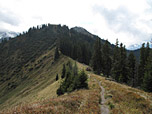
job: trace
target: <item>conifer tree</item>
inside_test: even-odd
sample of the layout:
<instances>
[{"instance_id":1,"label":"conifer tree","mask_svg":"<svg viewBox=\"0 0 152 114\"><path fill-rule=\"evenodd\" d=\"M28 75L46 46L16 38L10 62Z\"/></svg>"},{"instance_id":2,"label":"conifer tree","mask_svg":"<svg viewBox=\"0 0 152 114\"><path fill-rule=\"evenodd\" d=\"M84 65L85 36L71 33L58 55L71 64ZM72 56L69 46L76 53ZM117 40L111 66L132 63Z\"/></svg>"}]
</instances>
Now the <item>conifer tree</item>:
<instances>
[{"instance_id":1,"label":"conifer tree","mask_svg":"<svg viewBox=\"0 0 152 114\"><path fill-rule=\"evenodd\" d=\"M127 83L128 79L128 75L127 72L128 74L127 61L127 56L125 46L123 46L122 42L120 45L120 54L119 67L120 70L119 74L120 72L119 77L119 82L122 82Z\"/></svg>"},{"instance_id":2,"label":"conifer tree","mask_svg":"<svg viewBox=\"0 0 152 114\"><path fill-rule=\"evenodd\" d=\"M73 75L76 76L78 75L78 68L76 62L75 63L73 69Z\"/></svg>"},{"instance_id":3,"label":"conifer tree","mask_svg":"<svg viewBox=\"0 0 152 114\"><path fill-rule=\"evenodd\" d=\"M76 88L79 89L84 88L88 88L87 77L87 75L83 69L79 74L77 80L77 81L76 85L77 83Z\"/></svg>"},{"instance_id":4,"label":"conifer tree","mask_svg":"<svg viewBox=\"0 0 152 114\"><path fill-rule=\"evenodd\" d=\"M145 68L144 79L143 77L143 82L142 86L145 91L152 92L152 50L150 53L150 56L148 57L147 64Z\"/></svg>"},{"instance_id":5,"label":"conifer tree","mask_svg":"<svg viewBox=\"0 0 152 114\"><path fill-rule=\"evenodd\" d=\"M69 63L69 61L66 68L65 79L63 79L63 82L61 82L60 86L57 90L57 94L60 95L64 94L66 92L71 92L77 89L86 88L87 90L88 86L87 79L87 74L83 71L82 71L78 74L77 66L75 62L74 68L72 65L72 69L70 68Z\"/></svg>"},{"instance_id":6,"label":"conifer tree","mask_svg":"<svg viewBox=\"0 0 152 114\"><path fill-rule=\"evenodd\" d=\"M143 43L141 48L140 49L140 61L138 71L139 71L138 76L138 86L141 86L142 82L143 84L143 79L145 71L145 65L146 61L145 56L145 43Z\"/></svg>"},{"instance_id":7,"label":"conifer tree","mask_svg":"<svg viewBox=\"0 0 152 114\"><path fill-rule=\"evenodd\" d=\"M103 74L107 76L108 78L110 74L112 61L110 56L110 52L111 50L110 49L108 40L107 39L103 46L102 50L103 56L102 55L103 61Z\"/></svg>"},{"instance_id":8,"label":"conifer tree","mask_svg":"<svg viewBox=\"0 0 152 114\"><path fill-rule=\"evenodd\" d=\"M147 42L145 50L145 65L147 63L150 52L149 42Z\"/></svg>"},{"instance_id":9,"label":"conifer tree","mask_svg":"<svg viewBox=\"0 0 152 114\"><path fill-rule=\"evenodd\" d=\"M59 57L59 52L58 47L56 47L54 57L55 62Z\"/></svg>"},{"instance_id":10,"label":"conifer tree","mask_svg":"<svg viewBox=\"0 0 152 114\"><path fill-rule=\"evenodd\" d=\"M120 52L118 39L117 38L116 43L113 54L112 67L111 71L112 75L111 73L113 79L116 79L114 80L119 81L119 74L120 66L119 68L120 64L119 65L120 57Z\"/></svg>"},{"instance_id":11,"label":"conifer tree","mask_svg":"<svg viewBox=\"0 0 152 114\"><path fill-rule=\"evenodd\" d=\"M135 70L134 83L134 87L137 87L138 85L138 76L139 70L138 72L139 68L138 70L139 66L139 63L137 61L135 65Z\"/></svg>"},{"instance_id":12,"label":"conifer tree","mask_svg":"<svg viewBox=\"0 0 152 114\"><path fill-rule=\"evenodd\" d=\"M118 82L122 82L127 83L128 79L127 74L127 56L125 46L124 47L122 43L120 44L120 48L118 47L119 43L118 45L118 40L116 40L116 45L114 51L113 60L112 73L112 77Z\"/></svg>"},{"instance_id":13,"label":"conifer tree","mask_svg":"<svg viewBox=\"0 0 152 114\"><path fill-rule=\"evenodd\" d=\"M72 83L73 83L73 78L74 80L72 73L72 68L71 70L69 66L67 66L65 78L65 92L69 92L73 91L73 88L70 88Z\"/></svg>"},{"instance_id":14,"label":"conifer tree","mask_svg":"<svg viewBox=\"0 0 152 114\"><path fill-rule=\"evenodd\" d=\"M65 77L66 69L65 64L63 64L62 73L61 78L63 79Z\"/></svg>"},{"instance_id":15,"label":"conifer tree","mask_svg":"<svg viewBox=\"0 0 152 114\"><path fill-rule=\"evenodd\" d=\"M102 69L102 58L101 47L101 43L100 38L98 38L95 43L94 46L94 52L92 57L92 61L91 64L94 71L98 74L100 74L100 73Z\"/></svg>"},{"instance_id":16,"label":"conifer tree","mask_svg":"<svg viewBox=\"0 0 152 114\"><path fill-rule=\"evenodd\" d=\"M136 63L136 59L133 53L134 52L131 52L128 57L128 84L134 87L135 85L135 75Z\"/></svg>"},{"instance_id":17,"label":"conifer tree","mask_svg":"<svg viewBox=\"0 0 152 114\"><path fill-rule=\"evenodd\" d=\"M58 74L56 76L56 81L59 79Z\"/></svg>"}]
</instances>

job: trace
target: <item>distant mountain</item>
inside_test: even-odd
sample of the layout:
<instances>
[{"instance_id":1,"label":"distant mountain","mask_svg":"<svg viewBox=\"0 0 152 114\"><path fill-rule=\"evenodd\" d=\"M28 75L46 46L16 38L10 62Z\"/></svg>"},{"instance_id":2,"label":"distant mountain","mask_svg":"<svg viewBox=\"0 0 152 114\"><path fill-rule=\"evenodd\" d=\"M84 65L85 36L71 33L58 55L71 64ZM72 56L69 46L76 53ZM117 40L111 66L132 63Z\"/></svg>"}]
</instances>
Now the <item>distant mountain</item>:
<instances>
[{"instance_id":1,"label":"distant mountain","mask_svg":"<svg viewBox=\"0 0 152 114\"><path fill-rule=\"evenodd\" d=\"M135 45L131 45L126 49L132 50L136 50L142 47L140 46L143 44L133 44Z\"/></svg>"},{"instance_id":2,"label":"distant mountain","mask_svg":"<svg viewBox=\"0 0 152 114\"><path fill-rule=\"evenodd\" d=\"M18 34L18 33L11 31L7 32L0 32L0 42L2 42L2 40L7 39L5 40L9 40L9 38L12 38L17 36Z\"/></svg>"},{"instance_id":3,"label":"distant mountain","mask_svg":"<svg viewBox=\"0 0 152 114\"><path fill-rule=\"evenodd\" d=\"M128 55L130 52L134 52L133 53L135 56L138 63L140 59L140 49L135 49L137 50L127 50Z\"/></svg>"},{"instance_id":4,"label":"distant mountain","mask_svg":"<svg viewBox=\"0 0 152 114\"><path fill-rule=\"evenodd\" d=\"M136 44L131 45L126 49L130 50L134 51L132 50L137 50L141 48L143 43L145 43L145 46L147 46L147 42L149 42L150 46L149 44L150 48L152 48L151 42L149 41L145 42L144 42Z\"/></svg>"},{"instance_id":5,"label":"distant mountain","mask_svg":"<svg viewBox=\"0 0 152 114\"><path fill-rule=\"evenodd\" d=\"M128 50L127 51L128 55L130 52L133 52L136 58L137 62L139 62L140 58L140 49L142 45L143 44L133 44L135 45L131 45L127 48Z\"/></svg>"}]
</instances>

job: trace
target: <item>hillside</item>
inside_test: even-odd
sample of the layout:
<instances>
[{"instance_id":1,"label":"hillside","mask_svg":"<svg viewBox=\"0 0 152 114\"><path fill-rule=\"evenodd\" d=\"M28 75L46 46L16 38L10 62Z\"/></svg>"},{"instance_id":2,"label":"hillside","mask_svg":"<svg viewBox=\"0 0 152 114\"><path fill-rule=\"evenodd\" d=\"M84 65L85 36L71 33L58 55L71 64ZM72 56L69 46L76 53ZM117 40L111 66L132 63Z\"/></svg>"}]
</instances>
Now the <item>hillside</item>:
<instances>
[{"instance_id":1,"label":"hillside","mask_svg":"<svg viewBox=\"0 0 152 114\"><path fill-rule=\"evenodd\" d=\"M105 100L105 104L108 108L110 113L114 114L123 113L135 114L136 113L140 114L144 113L148 113L150 114L152 111L152 95L151 93L147 93L143 91L136 89L130 87L125 85L121 84L108 80L107 81L105 77L102 77L98 75L96 75L91 72L86 71L88 75L89 90L82 90L84 89L77 91L77 90L71 93L62 95L63 96L56 97L58 96L52 96L50 95L55 95L55 91L51 91L51 89L55 90L54 85L59 88L59 84L60 80L54 83L49 85L44 89L37 93L45 93L40 97L36 96L38 97L36 98L40 100L32 100L31 102L25 102L27 100L31 97L28 97L28 99L24 99L23 103L18 104L16 107L8 108L8 110L3 110L5 111L0 113L4 113L34 113L52 113L50 114L59 113L64 113L68 114L73 113L78 113L82 114L87 113L101 113L103 108L99 108L104 104L101 104L101 97L100 93L101 91L99 82L100 84L101 82L101 86L105 88L105 92L104 96L106 101ZM77 62L79 69L86 69L87 67L88 66L78 63ZM66 58L65 61L69 60L69 58ZM43 95L44 99L40 99ZM51 92L48 91L50 90Z\"/></svg>"},{"instance_id":2,"label":"hillside","mask_svg":"<svg viewBox=\"0 0 152 114\"><path fill-rule=\"evenodd\" d=\"M59 85L57 84L59 83L55 83L55 77L57 73L59 74L61 73L62 65L63 63L68 61L67 57L61 55L59 61L54 62L53 55L54 57L54 49L51 50L44 53L44 54L37 58L32 62L33 63L29 62L23 66L22 67L22 73L27 77L22 77L22 80L20 80L17 76L12 77L10 80L6 81L3 83L1 83L0 104L0 109L7 108L10 106L14 106L18 104L37 101L38 100L44 99L51 96L52 97L56 96L56 84Z\"/></svg>"},{"instance_id":3,"label":"hillside","mask_svg":"<svg viewBox=\"0 0 152 114\"><path fill-rule=\"evenodd\" d=\"M90 58L91 58L92 48L94 41L98 37L94 35L90 37L90 36L83 34L81 34L72 29L70 29L66 26L57 25L53 25L47 24L49 25L43 25L40 27L35 28L35 27L29 29L28 32L25 32L15 38L11 39L8 41L1 43L0 44L0 91L1 91L0 95L0 99L1 103L5 102L7 100L7 96L13 96L12 92L16 93L15 92L15 90L21 87L19 86L26 82L26 80L32 80L32 77L37 76L38 74L42 77L43 72L42 68L46 68L46 63L51 64L53 56L53 53L47 56L44 54L51 53L50 51L56 46L58 46L63 49L60 49L63 54L71 57L83 63L89 64ZM47 61L48 62L43 63L46 59ZM33 82L31 83L35 83L37 82Z\"/></svg>"},{"instance_id":4,"label":"hillside","mask_svg":"<svg viewBox=\"0 0 152 114\"><path fill-rule=\"evenodd\" d=\"M77 43L83 42L86 43L91 46L95 40L96 36L92 37L81 34L73 30L68 28L67 26L56 25L52 25L48 24L50 25L43 25L40 27L35 28L30 28L27 32L20 35L15 38L9 40L9 41L1 43L0 46L0 102L0 109L3 109L11 107L16 105L21 104L32 102L46 98L48 98L56 96L56 91L57 87L58 83L54 83L55 81L55 77L57 73L60 75L61 71L62 64L67 61L68 61L67 57L61 54L61 56L59 62L54 62L54 47L58 45L58 39L63 40L67 39L71 39L71 43L74 41L77 41ZM64 54L64 50L62 50L63 52ZM65 51L65 55L67 54ZM52 89L49 91L47 90ZM69 43L70 44L68 41L67 44ZM66 47L66 46L68 45L63 46Z\"/></svg>"},{"instance_id":5,"label":"hillside","mask_svg":"<svg viewBox=\"0 0 152 114\"><path fill-rule=\"evenodd\" d=\"M100 107L98 106L99 102L100 89L93 86L97 86L98 83L94 83L93 79L91 77L89 83L89 90L81 90L73 92L72 93L63 95L59 97L56 96L56 90L59 86L61 79L58 81L51 83L50 80L46 79L49 81L44 80L47 82L50 82L46 87L42 88L40 87L37 92L34 90L27 94L30 94L28 95L23 98L18 99L18 97L19 96L14 96L14 102L18 102L19 99L20 102L16 104L16 103L12 105L13 104L3 103L6 105L8 105L6 109L8 109L1 112L0 113L14 113L12 112L21 113L44 113L48 112L53 113L74 113L78 112L85 113L89 112L96 113L100 112ZM74 61L68 57L62 56L58 61L58 66L62 65L63 63L67 63L68 60ZM85 66L79 63L77 63L80 69L84 69L88 66ZM54 68L58 68L55 66L49 71L52 71L53 70L56 75L56 72ZM90 104L94 104L95 105L90 105ZM10 101L12 100L11 98Z\"/></svg>"}]
</instances>

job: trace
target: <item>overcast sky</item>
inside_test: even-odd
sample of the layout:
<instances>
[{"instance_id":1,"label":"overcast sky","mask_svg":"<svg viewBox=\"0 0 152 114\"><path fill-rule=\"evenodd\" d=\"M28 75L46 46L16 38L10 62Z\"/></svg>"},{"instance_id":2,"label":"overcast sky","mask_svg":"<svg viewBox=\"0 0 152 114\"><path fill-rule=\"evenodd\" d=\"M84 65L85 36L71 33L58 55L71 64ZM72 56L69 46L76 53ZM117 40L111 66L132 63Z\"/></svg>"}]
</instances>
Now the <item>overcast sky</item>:
<instances>
[{"instance_id":1,"label":"overcast sky","mask_svg":"<svg viewBox=\"0 0 152 114\"><path fill-rule=\"evenodd\" d=\"M29 27L48 23L53 24L57 24L66 25L70 28L76 26L80 26L86 29L90 32L97 35L103 39L108 39L111 43L115 43L117 37L121 43L122 42L128 47L134 44L142 43L148 41L152 38L152 0L0 0L0 31L13 31L18 32L27 31Z\"/></svg>"}]
</instances>

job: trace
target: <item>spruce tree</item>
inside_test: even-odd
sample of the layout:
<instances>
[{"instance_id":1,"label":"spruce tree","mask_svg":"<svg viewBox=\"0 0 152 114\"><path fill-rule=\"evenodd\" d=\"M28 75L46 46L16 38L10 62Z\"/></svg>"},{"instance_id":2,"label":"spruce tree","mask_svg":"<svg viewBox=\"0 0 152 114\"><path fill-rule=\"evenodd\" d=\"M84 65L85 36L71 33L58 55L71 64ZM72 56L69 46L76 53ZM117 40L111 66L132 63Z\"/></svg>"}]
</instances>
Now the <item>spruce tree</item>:
<instances>
[{"instance_id":1,"label":"spruce tree","mask_svg":"<svg viewBox=\"0 0 152 114\"><path fill-rule=\"evenodd\" d=\"M63 64L62 73L61 78L63 79L65 77L66 69L65 64Z\"/></svg>"},{"instance_id":2,"label":"spruce tree","mask_svg":"<svg viewBox=\"0 0 152 114\"><path fill-rule=\"evenodd\" d=\"M145 50L145 65L147 63L150 52L149 42L147 42Z\"/></svg>"},{"instance_id":3,"label":"spruce tree","mask_svg":"<svg viewBox=\"0 0 152 114\"><path fill-rule=\"evenodd\" d=\"M58 96L59 94L59 96L65 93L62 91L61 84L59 88L58 88L56 92Z\"/></svg>"},{"instance_id":4,"label":"spruce tree","mask_svg":"<svg viewBox=\"0 0 152 114\"><path fill-rule=\"evenodd\" d=\"M134 86L137 87L138 85L138 76L139 70L138 72L139 68L138 70L139 66L139 64L140 63L136 62L135 67L135 71L134 82Z\"/></svg>"},{"instance_id":5,"label":"spruce tree","mask_svg":"<svg viewBox=\"0 0 152 114\"><path fill-rule=\"evenodd\" d=\"M56 81L59 79L58 74L56 76Z\"/></svg>"},{"instance_id":6,"label":"spruce tree","mask_svg":"<svg viewBox=\"0 0 152 114\"><path fill-rule=\"evenodd\" d=\"M127 72L128 74L127 63L127 56L125 46L124 47L122 43L120 44L120 48L118 47L119 43L118 45L118 40L116 40L116 45L114 51L113 59L112 72L112 77L118 82L127 83L128 79Z\"/></svg>"},{"instance_id":7,"label":"spruce tree","mask_svg":"<svg viewBox=\"0 0 152 114\"><path fill-rule=\"evenodd\" d=\"M73 69L73 75L76 76L78 75L78 68L76 62L75 63Z\"/></svg>"},{"instance_id":8,"label":"spruce tree","mask_svg":"<svg viewBox=\"0 0 152 114\"><path fill-rule=\"evenodd\" d=\"M139 71L138 76L138 86L141 86L143 82L143 79L145 71L145 65L146 61L145 56L145 43L143 43L141 48L140 49L140 61L138 71Z\"/></svg>"},{"instance_id":9,"label":"spruce tree","mask_svg":"<svg viewBox=\"0 0 152 114\"><path fill-rule=\"evenodd\" d=\"M56 61L59 57L59 52L58 47L56 47L54 57L54 61Z\"/></svg>"},{"instance_id":10,"label":"spruce tree","mask_svg":"<svg viewBox=\"0 0 152 114\"><path fill-rule=\"evenodd\" d=\"M68 68L70 67L68 66L66 71L66 75L65 78L66 76L65 81L65 89L66 87L65 92L69 92L73 91L73 86L70 86L73 84L73 80L74 78L72 74L72 69Z\"/></svg>"},{"instance_id":11,"label":"spruce tree","mask_svg":"<svg viewBox=\"0 0 152 114\"><path fill-rule=\"evenodd\" d=\"M135 85L135 75L136 63L136 59L133 53L134 52L130 52L128 58L128 84L134 87Z\"/></svg>"},{"instance_id":12,"label":"spruce tree","mask_svg":"<svg viewBox=\"0 0 152 114\"><path fill-rule=\"evenodd\" d=\"M87 90L88 86L87 79L87 75L83 69L79 74L77 80L77 81L76 85L77 83L76 87L77 89L86 88Z\"/></svg>"},{"instance_id":13,"label":"spruce tree","mask_svg":"<svg viewBox=\"0 0 152 114\"><path fill-rule=\"evenodd\" d=\"M107 39L103 46L102 50L103 56L102 55L103 61L103 74L107 76L108 78L110 74L112 61L110 56L110 52L111 50L110 49L108 40Z\"/></svg>"},{"instance_id":14,"label":"spruce tree","mask_svg":"<svg viewBox=\"0 0 152 114\"><path fill-rule=\"evenodd\" d=\"M101 43L100 38L98 38L95 43L94 46L94 52L92 56L91 65L94 71L98 74L100 74L100 73L102 69L102 56L101 47Z\"/></svg>"},{"instance_id":15,"label":"spruce tree","mask_svg":"<svg viewBox=\"0 0 152 114\"><path fill-rule=\"evenodd\" d=\"M150 55L147 60L147 64L145 68L144 79L143 77L143 82L142 86L145 91L152 92L152 52L150 52Z\"/></svg>"},{"instance_id":16,"label":"spruce tree","mask_svg":"<svg viewBox=\"0 0 152 114\"><path fill-rule=\"evenodd\" d=\"M66 68L65 79L63 79L63 80L60 85L60 86L57 90L57 94L60 95L64 94L66 92L71 92L77 89L88 88L87 78L87 74L83 71L81 71L78 75L78 71L76 63L75 62L74 68L72 65L72 68L70 68L69 63L69 61L67 65L68 65Z\"/></svg>"},{"instance_id":17,"label":"spruce tree","mask_svg":"<svg viewBox=\"0 0 152 114\"><path fill-rule=\"evenodd\" d=\"M81 47L82 55L81 59L82 57L82 63L89 64L89 53L87 48L85 44L82 44Z\"/></svg>"},{"instance_id":18,"label":"spruce tree","mask_svg":"<svg viewBox=\"0 0 152 114\"><path fill-rule=\"evenodd\" d=\"M119 82L122 82L127 83L128 79L128 75L127 72L128 74L127 61L127 56L125 46L123 46L122 42L120 45L120 54L119 67L120 70L119 74L120 72L119 77Z\"/></svg>"},{"instance_id":19,"label":"spruce tree","mask_svg":"<svg viewBox=\"0 0 152 114\"><path fill-rule=\"evenodd\" d=\"M120 52L118 39L117 38L116 42L113 54L112 65L111 74L113 79L116 79L114 80L119 81L119 76L120 72L119 74L120 70L120 62L119 64L120 58Z\"/></svg>"}]
</instances>

